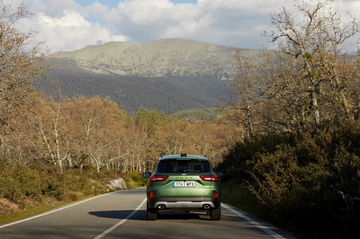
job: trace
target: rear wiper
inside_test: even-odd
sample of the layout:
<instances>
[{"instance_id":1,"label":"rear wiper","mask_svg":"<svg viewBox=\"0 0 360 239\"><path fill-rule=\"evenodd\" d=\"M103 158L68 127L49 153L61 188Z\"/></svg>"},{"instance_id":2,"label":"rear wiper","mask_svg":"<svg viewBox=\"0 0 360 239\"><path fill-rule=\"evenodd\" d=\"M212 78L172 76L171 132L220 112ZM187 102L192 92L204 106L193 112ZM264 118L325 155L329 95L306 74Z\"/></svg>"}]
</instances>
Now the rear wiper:
<instances>
[{"instance_id":1,"label":"rear wiper","mask_svg":"<svg viewBox=\"0 0 360 239\"><path fill-rule=\"evenodd\" d=\"M183 172L201 172L197 170L185 169L187 170L183 170Z\"/></svg>"}]
</instances>

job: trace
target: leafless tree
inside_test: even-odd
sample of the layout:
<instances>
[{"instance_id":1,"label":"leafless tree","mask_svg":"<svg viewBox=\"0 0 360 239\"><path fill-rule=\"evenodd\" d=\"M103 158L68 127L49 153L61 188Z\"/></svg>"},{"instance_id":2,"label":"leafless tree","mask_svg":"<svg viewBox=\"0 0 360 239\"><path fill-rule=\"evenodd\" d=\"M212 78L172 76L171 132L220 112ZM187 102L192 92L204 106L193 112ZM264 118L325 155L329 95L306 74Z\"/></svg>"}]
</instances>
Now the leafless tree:
<instances>
[{"instance_id":1,"label":"leafless tree","mask_svg":"<svg viewBox=\"0 0 360 239\"><path fill-rule=\"evenodd\" d=\"M321 98L323 84L327 84L331 85L331 89L338 95L343 108L349 118L353 118L352 106L346 93L347 77L343 75L337 70L341 60L342 53L341 48L345 42L358 33L358 25L355 19L345 23L341 19L331 8L331 1L321 0L314 3L303 2L299 4L295 5L296 12L291 12L284 7L280 13L272 16L272 24L276 29L268 35L277 46L280 52L283 53L296 60L299 67L297 68L300 78L296 79L306 82L308 92L310 100L309 102L315 125L319 125L321 121L321 116L319 99Z\"/></svg>"}]
</instances>

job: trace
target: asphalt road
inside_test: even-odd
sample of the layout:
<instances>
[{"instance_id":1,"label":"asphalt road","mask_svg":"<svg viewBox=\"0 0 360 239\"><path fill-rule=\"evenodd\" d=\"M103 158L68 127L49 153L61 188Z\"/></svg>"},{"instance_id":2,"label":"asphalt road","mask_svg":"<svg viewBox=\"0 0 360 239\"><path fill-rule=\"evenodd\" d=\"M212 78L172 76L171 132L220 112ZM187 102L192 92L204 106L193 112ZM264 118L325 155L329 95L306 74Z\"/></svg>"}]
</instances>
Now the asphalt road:
<instances>
[{"instance_id":1,"label":"asphalt road","mask_svg":"<svg viewBox=\"0 0 360 239\"><path fill-rule=\"evenodd\" d=\"M123 239L171 239L190 238L203 239L240 238L244 239L269 238L293 238L277 229L256 220L240 211L223 204L222 213L222 219L219 221L210 221L208 215L200 215L193 213L177 213L163 212L157 221L146 221L145 189L137 189L135 190L120 191L102 195L61 208L21 222L0 226L0 239L16 238L57 239L63 238L90 239L112 238Z\"/></svg>"}]
</instances>

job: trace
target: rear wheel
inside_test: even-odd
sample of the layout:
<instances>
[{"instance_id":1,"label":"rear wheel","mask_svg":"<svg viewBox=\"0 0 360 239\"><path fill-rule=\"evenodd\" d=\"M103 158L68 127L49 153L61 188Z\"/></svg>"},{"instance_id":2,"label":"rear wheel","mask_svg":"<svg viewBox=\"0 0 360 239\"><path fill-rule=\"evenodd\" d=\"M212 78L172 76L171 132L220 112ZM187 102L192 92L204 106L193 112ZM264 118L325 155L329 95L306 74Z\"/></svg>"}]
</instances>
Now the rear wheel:
<instances>
[{"instance_id":1,"label":"rear wheel","mask_svg":"<svg viewBox=\"0 0 360 239\"><path fill-rule=\"evenodd\" d=\"M147 206L147 220L156 220L158 215L157 210L155 209L149 209Z\"/></svg>"},{"instance_id":2,"label":"rear wheel","mask_svg":"<svg viewBox=\"0 0 360 239\"><path fill-rule=\"evenodd\" d=\"M218 207L220 208L210 210L210 219L213 220L220 220L221 218L221 207Z\"/></svg>"}]
</instances>

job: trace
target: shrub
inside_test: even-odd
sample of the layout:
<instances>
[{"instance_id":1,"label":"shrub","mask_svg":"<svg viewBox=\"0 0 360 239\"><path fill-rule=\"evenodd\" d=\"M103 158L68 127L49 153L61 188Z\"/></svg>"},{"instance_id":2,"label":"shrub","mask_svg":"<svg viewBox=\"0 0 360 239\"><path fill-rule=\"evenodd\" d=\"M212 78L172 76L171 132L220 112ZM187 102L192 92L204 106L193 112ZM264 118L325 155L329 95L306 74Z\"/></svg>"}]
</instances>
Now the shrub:
<instances>
[{"instance_id":1,"label":"shrub","mask_svg":"<svg viewBox=\"0 0 360 239\"><path fill-rule=\"evenodd\" d=\"M344 238L352 238L356 236L357 225L360 225L359 217L360 213L360 131L359 122L348 122L322 126L323 128L315 132L307 132L285 136L273 135L259 136L249 140L235 144L226 156L224 161L218 168L228 176L223 180L236 179L242 187L246 187L257 199L258 203L265 207L263 215L268 216L274 222L287 227L294 227L302 231L306 228L308 235L318 238L336 238L340 236Z\"/></svg>"},{"instance_id":2,"label":"shrub","mask_svg":"<svg viewBox=\"0 0 360 239\"><path fill-rule=\"evenodd\" d=\"M2 168L0 180L0 196L9 200L13 202L19 202L23 201L27 197L38 197L41 193L41 188L40 177L38 172L24 165L19 164L15 163L16 164L11 164L7 162L2 162L1 165Z\"/></svg>"},{"instance_id":3,"label":"shrub","mask_svg":"<svg viewBox=\"0 0 360 239\"><path fill-rule=\"evenodd\" d=\"M146 185L147 181L147 179L142 176L142 173L135 171L130 171L125 175L124 179L128 188L135 188L140 187Z\"/></svg>"},{"instance_id":4,"label":"shrub","mask_svg":"<svg viewBox=\"0 0 360 239\"><path fill-rule=\"evenodd\" d=\"M75 201L80 200L84 195L84 194L80 192L76 192L70 191L72 192L65 193L64 198L64 200L68 200Z\"/></svg>"}]
</instances>

